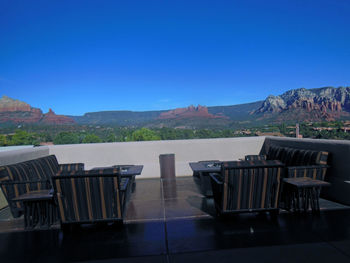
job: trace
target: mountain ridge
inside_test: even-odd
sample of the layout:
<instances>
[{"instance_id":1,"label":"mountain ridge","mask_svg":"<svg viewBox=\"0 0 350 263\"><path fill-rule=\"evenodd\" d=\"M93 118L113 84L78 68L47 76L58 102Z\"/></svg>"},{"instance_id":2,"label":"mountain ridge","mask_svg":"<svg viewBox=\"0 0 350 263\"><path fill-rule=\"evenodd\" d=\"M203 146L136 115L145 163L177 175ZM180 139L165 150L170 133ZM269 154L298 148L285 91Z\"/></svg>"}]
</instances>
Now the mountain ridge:
<instances>
[{"instance_id":1,"label":"mountain ridge","mask_svg":"<svg viewBox=\"0 0 350 263\"><path fill-rule=\"evenodd\" d=\"M0 123L8 122L21 123L65 124L114 125L134 127L144 126L149 127L197 128L204 128L223 127L230 128L245 125L251 125L269 123L294 122L307 121L330 121L346 119L350 119L350 87L322 87L324 88L308 89L304 88L289 90L278 96L270 95L264 100L254 102L235 105L205 107L200 105L167 110L149 111L111 111L89 112L81 116L71 116L57 115L50 109L48 113L43 114L41 110L32 107L27 103L12 99L6 96L0 99Z\"/></svg>"},{"instance_id":2,"label":"mountain ridge","mask_svg":"<svg viewBox=\"0 0 350 263\"><path fill-rule=\"evenodd\" d=\"M350 87L341 87L337 88L329 87L323 87L325 88L311 89L300 88L300 89L290 90L278 96L269 95L259 108L251 113L257 115L259 119L270 119L275 116L277 120L281 121L286 118L280 118L284 116L287 117L289 116L298 119L301 117L307 121L322 121L320 120L333 121L345 117L350 117Z\"/></svg>"}]
</instances>

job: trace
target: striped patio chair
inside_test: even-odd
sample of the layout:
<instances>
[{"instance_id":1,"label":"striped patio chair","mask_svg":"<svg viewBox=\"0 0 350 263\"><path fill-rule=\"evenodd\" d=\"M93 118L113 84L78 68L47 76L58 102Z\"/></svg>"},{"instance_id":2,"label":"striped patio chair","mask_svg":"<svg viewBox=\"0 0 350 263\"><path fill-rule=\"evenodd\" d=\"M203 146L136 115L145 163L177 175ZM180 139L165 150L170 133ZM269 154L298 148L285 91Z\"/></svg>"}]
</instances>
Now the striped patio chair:
<instances>
[{"instance_id":1,"label":"striped patio chair","mask_svg":"<svg viewBox=\"0 0 350 263\"><path fill-rule=\"evenodd\" d=\"M52 189L51 177L60 171L67 171L84 170L84 163L58 164L55 154L43 157L15 164L7 165L0 167L0 186L5 197L9 205L12 214L14 218L21 216L23 213L23 205L21 201L12 201L12 199L17 198L22 195L30 192L39 190Z\"/></svg>"},{"instance_id":2,"label":"striped patio chair","mask_svg":"<svg viewBox=\"0 0 350 263\"><path fill-rule=\"evenodd\" d=\"M268 151L266 158L268 160L278 160L285 164L286 169L283 176L290 178L294 177L308 177L312 179L325 180L326 172L329 167L328 163L328 159L329 153L325 151L320 151L306 150L287 147L271 146ZM258 160L260 155L248 155L244 158L247 160Z\"/></svg>"},{"instance_id":3,"label":"striped patio chair","mask_svg":"<svg viewBox=\"0 0 350 263\"><path fill-rule=\"evenodd\" d=\"M241 161L223 162L222 165L220 174L210 174L216 210L217 210L218 214L247 212L260 211L273 211L278 212L279 200L280 184L284 165L279 161Z\"/></svg>"},{"instance_id":4,"label":"striped patio chair","mask_svg":"<svg viewBox=\"0 0 350 263\"><path fill-rule=\"evenodd\" d=\"M23 213L23 203L20 201L12 201L12 199L17 198L23 194L33 191L48 189L52 189L51 182L47 177L41 177L42 173L39 173L35 170L32 162L23 162L18 164L8 165L0 167L0 185L3 193L9 205L10 210L14 218L20 217Z\"/></svg>"},{"instance_id":5,"label":"striped patio chair","mask_svg":"<svg viewBox=\"0 0 350 263\"><path fill-rule=\"evenodd\" d=\"M61 172L53 177L54 192L57 199L59 213L62 227L65 225L75 223L94 223L99 222L122 221L124 214L128 198L127 193L129 193L128 188L130 186L128 177L121 179L119 168L104 168L86 171Z\"/></svg>"}]
</instances>

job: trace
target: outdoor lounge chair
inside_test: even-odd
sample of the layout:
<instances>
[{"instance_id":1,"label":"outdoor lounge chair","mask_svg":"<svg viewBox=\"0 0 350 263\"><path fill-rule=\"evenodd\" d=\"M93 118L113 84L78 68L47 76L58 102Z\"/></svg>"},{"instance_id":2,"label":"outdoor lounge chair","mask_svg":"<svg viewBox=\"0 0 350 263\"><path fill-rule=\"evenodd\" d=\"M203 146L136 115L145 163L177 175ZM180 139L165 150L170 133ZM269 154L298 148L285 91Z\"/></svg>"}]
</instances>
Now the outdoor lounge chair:
<instances>
[{"instance_id":1,"label":"outdoor lounge chair","mask_svg":"<svg viewBox=\"0 0 350 263\"><path fill-rule=\"evenodd\" d=\"M328 157L328 152L322 151L317 151L298 149L286 147L271 146L268 151L266 155L248 155L244 158L247 160L256 160L260 159L273 160L279 160L286 165L286 169L283 176L288 178L295 177L308 177L312 179L323 180L325 179L326 172L328 167L327 163Z\"/></svg>"},{"instance_id":2,"label":"outdoor lounge chair","mask_svg":"<svg viewBox=\"0 0 350 263\"><path fill-rule=\"evenodd\" d=\"M278 212L279 200L280 182L283 168L283 164L278 161L256 161L252 162L244 161L233 161L231 162L223 162L221 168L221 173L219 174L214 173L210 174L215 205L218 214L247 212L258 211L273 211Z\"/></svg>"},{"instance_id":3,"label":"outdoor lounge chair","mask_svg":"<svg viewBox=\"0 0 350 263\"><path fill-rule=\"evenodd\" d=\"M23 204L19 201L11 201L15 198L32 191L48 189L52 189L51 179L58 171L84 170L84 163L58 164L55 154L19 163L0 167L0 185L3 193L9 205L13 217L19 217L23 212Z\"/></svg>"},{"instance_id":4,"label":"outdoor lounge chair","mask_svg":"<svg viewBox=\"0 0 350 263\"><path fill-rule=\"evenodd\" d=\"M121 179L120 168L102 168L87 171L71 172L61 172L53 177L54 194L57 199L59 213L62 227L68 224L77 223L93 223L100 222L121 221L123 218L128 198L129 179L125 178Z\"/></svg>"}]
</instances>

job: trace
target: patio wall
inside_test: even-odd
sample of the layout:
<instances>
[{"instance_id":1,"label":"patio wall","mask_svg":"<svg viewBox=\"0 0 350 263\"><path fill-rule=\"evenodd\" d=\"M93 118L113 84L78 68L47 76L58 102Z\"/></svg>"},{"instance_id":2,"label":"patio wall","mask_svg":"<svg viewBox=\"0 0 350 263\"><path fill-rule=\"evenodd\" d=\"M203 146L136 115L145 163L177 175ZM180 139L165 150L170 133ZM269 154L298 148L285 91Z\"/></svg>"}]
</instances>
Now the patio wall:
<instances>
[{"instance_id":1,"label":"patio wall","mask_svg":"<svg viewBox=\"0 0 350 263\"><path fill-rule=\"evenodd\" d=\"M27 146L23 147L1 147L0 152L0 166L5 165L12 164L29 160L38 158L49 155L49 148L47 147L34 147ZM7 202L4 197L2 192L0 188L0 209L1 209L6 206L7 206Z\"/></svg>"},{"instance_id":2,"label":"patio wall","mask_svg":"<svg viewBox=\"0 0 350 263\"><path fill-rule=\"evenodd\" d=\"M350 141L340 140L309 139L284 138L278 137L266 137L261 153L265 153L269 146L273 145L276 146L290 147L320 151L328 151L330 154L328 159L330 167L327 172L326 181L328 181L332 184L330 188L325 188L322 193L326 198L340 202L344 204L350 205Z\"/></svg>"},{"instance_id":3,"label":"patio wall","mask_svg":"<svg viewBox=\"0 0 350 263\"><path fill-rule=\"evenodd\" d=\"M110 166L116 164L142 164L144 167L141 178L150 177L160 177L159 154L175 153L175 167L177 176L190 175L192 172L188 164L190 162L212 159L225 160L237 160L244 157L247 153L258 154L264 142L264 137L246 137L244 138L230 138L208 139L160 141L136 142L110 143L48 146L50 150L50 154L55 154L60 163L79 162L85 163L86 169L102 166Z\"/></svg>"}]
</instances>

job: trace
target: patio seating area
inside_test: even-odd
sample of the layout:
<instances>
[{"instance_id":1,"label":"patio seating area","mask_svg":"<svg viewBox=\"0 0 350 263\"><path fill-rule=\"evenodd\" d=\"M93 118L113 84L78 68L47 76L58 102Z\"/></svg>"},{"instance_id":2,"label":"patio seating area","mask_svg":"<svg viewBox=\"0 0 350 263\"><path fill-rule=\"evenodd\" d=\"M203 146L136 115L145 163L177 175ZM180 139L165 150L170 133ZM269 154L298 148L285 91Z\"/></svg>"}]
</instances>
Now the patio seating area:
<instances>
[{"instance_id":1,"label":"patio seating area","mask_svg":"<svg viewBox=\"0 0 350 263\"><path fill-rule=\"evenodd\" d=\"M86 158L97 149L84 150L86 162L73 153L78 149L92 146L74 146L72 152L68 147L25 151L22 161L13 162L14 154L3 157L9 159L0 173L2 188L10 206L0 210L0 262L35 261L65 262L70 261L109 262L184 262L196 261L211 262L219 259L223 262L232 262L232 258L252 262L327 262L332 259L341 262L348 262L350 258L348 247L350 243L350 208L346 192L336 190L340 187L347 187L347 164L344 152L349 150L347 141L337 146L323 141L318 145L307 145L308 141L279 141L273 138L227 139L222 143L217 140L164 142L141 143L131 152L133 144L104 144L105 150L101 156ZM173 152L172 176L162 176L167 169L154 169L148 158L158 161L159 153ZM243 152L232 152L242 157L249 155L250 161L231 161L231 145L247 145ZM147 159L123 159L110 154L119 152L125 145L124 156L133 156L138 153ZM280 143L284 150L276 150L274 160L269 160L270 150L276 148L275 143ZM60 162L79 163L59 168L55 155ZM117 163L139 163L144 165L113 165ZM284 183L291 184L287 191L283 190ZM42 175L51 169L50 178ZM327 162L328 153L331 152L331 163ZM40 167L47 167L41 173L36 171ZM204 152L202 144L212 152ZM310 161L301 162L301 155ZM97 162L101 157L109 162ZM144 166L147 176L141 175ZM302 146L313 150L302 151ZM57 211L61 222L55 221L57 215ZM292 150L293 142L299 147ZM290 143L292 147L286 147L286 142ZM153 146L144 150L144 146ZM152 170L155 176L149 176ZM287 176L289 181L283 181ZM38 157L30 158L33 154Z\"/></svg>"},{"instance_id":2,"label":"patio seating area","mask_svg":"<svg viewBox=\"0 0 350 263\"><path fill-rule=\"evenodd\" d=\"M12 220L0 220L0 254L1 262L40 262L45 261L54 262L76 261L105 262L210 262L217 260L221 262L232 262L232 257L239 261L252 262L326 262L332 260L338 262L348 262L350 258L348 248L350 244L350 209L346 206L321 199L321 212L318 216L311 213L299 215L282 211L277 218L267 213L237 214L216 218L213 198L202 196L198 179L191 176L179 177L175 180L149 179L137 179L126 213L124 224L100 224L77 227L70 233L63 233L58 224L47 230L36 230L26 231L23 227L23 218Z\"/></svg>"}]
</instances>

